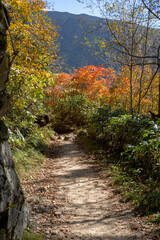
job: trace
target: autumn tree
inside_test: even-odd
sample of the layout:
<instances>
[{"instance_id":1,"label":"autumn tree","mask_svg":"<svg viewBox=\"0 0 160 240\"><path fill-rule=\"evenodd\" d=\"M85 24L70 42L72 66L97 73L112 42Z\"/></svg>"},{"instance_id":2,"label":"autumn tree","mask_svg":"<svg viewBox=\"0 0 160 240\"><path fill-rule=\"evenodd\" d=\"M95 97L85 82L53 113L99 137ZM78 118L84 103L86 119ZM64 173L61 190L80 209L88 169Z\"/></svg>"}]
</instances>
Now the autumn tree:
<instances>
[{"instance_id":1,"label":"autumn tree","mask_svg":"<svg viewBox=\"0 0 160 240\"><path fill-rule=\"evenodd\" d=\"M127 66L123 67L122 68L113 84L111 95L113 106L120 104L121 108L128 111L129 110L130 96L130 81L129 76L130 78L130 72L129 68ZM145 114L147 112L156 110L156 106L158 99L158 94L157 90L158 82L158 76L156 76L155 79L150 88L145 96L141 101L141 113ZM135 112L138 112L139 102L139 80L141 76L141 71L139 70L139 66L135 66L133 70L133 104L135 108L134 109ZM146 94L145 93L145 89L148 87L148 83L153 74L153 69L149 66L145 66L142 80L143 84L142 95Z\"/></svg>"},{"instance_id":2,"label":"autumn tree","mask_svg":"<svg viewBox=\"0 0 160 240\"><path fill-rule=\"evenodd\" d=\"M154 18L155 23L155 27L159 27L160 21L159 22L160 18L160 1L158 0L149 0L151 1L146 0L142 0L142 2L146 9L151 13ZM160 45L158 45L157 48L157 54L156 56L152 56L152 58L154 57L157 61L157 70L159 70L159 83L158 87L159 93L158 110L158 114L157 115L151 112L150 112L153 117L158 116L156 117L160 117ZM152 84L152 81L151 82Z\"/></svg>"},{"instance_id":3,"label":"autumn tree","mask_svg":"<svg viewBox=\"0 0 160 240\"><path fill-rule=\"evenodd\" d=\"M112 85L116 78L115 71L111 68L107 68L107 69L102 66L86 66L75 70L73 74L70 75L65 73L61 73L56 76L53 85L46 89L46 99L47 99L46 103L49 107L52 112L52 115L56 117L54 120L59 127L60 122L63 125L67 124L74 125L74 124L78 125L82 125L86 123L86 119L88 119L91 113L95 107L99 107L104 104L113 104L110 102L111 96L110 98L111 93Z\"/></svg>"},{"instance_id":4,"label":"autumn tree","mask_svg":"<svg viewBox=\"0 0 160 240\"><path fill-rule=\"evenodd\" d=\"M45 95L44 91L54 80L53 74L50 70L50 64L53 58L56 59L58 48L56 41L59 35L57 32L57 28L55 24L50 22L52 21L47 18L45 11L45 1L39 0L5 0L4 3L6 4L10 17L10 26L8 34L8 49L10 56L10 80L7 85L7 89L11 97L10 107L5 117L6 121L10 125L10 129L16 140L20 132L29 134L31 138L37 130L37 126L35 120L37 115L48 114L48 111L44 102Z\"/></svg>"},{"instance_id":5,"label":"autumn tree","mask_svg":"<svg viewBox=\"0 0 160 240\"><path fill-rule=\"evenodd\" d=\"M76 69L74 73L71 75L65 73L61 73L56 77L54 86L48 89L48 95L50 95L52 99L56 96L63 98L68 94L73 96L74 95L81 94L79 95L87 96L90 100L91 101L97 101L101 102L102 99L107 99L109 98L110 90L114 81L116 77L115 71L111 68L105 68L102 66L94 66L90 65L92 66L87 66Z\"/></svg>"},{"instance_id":6,"label":"autumn tree","mask_svg":"<svg viewBox=\"0 0 160 240\"><path fill-rule=\"evenodd\" d=\"M12 97L12 103L17 112L19 107L22 111L23 108L29 109L31 105L31 109L35 111L43 107L40 100L44 98L43 93L44 89L53 79L52 74L49 70L49 66L52 60L53 59L57 58L57 54L58 48L56 41L59 35L57 32L57 28L55 24L50 21L47 17L45 13L45 9L46 5L45 1L37 0L3 0L9 10L9 14L11 19L10 27L10 31L8 34L8 40L9 44L8 48L10 55L12 65L10 78L11 80L8 86L9 91Z\"/></svg>"},{"instance_id":7,"label":"autumn tree","mask_svg":"<svg viewBox=\"0 0 160 240\"><path fill-rule=\"evenodd\" d=\"M140 112L141 108L141 102L147 93L152 81L157 73L157 68L155 68L156 64L157 64L155 56L149 58L147 57L155 53L155 44L158 40L155 29L151 28L152 26L152 17L149 11L147 11L140 1L135 0L129 1L118 0L110 1L98 1L84 1L90 3L92 7L98 7L104 21L101 22L101 25L105 28L109 29L112 36L112 40L108 43L103 41L99 44L102 48L103 51L109 51L108 46L113 53L112 56L114 62L119 63L120 69L122 65L123 66L127 66L130 70L130 111L132 115L135 108ZM139 66L139 70L142 74L139 74L139 96L138 107L133 105L134 100L133 97L134 93L133 92L133 71L136 66ZM144 88L143 80L145 72L144 70L146 65L152 65L152 68L155 69L154 73L149 82L147 87Z\"/></svg>"}]
</instances>

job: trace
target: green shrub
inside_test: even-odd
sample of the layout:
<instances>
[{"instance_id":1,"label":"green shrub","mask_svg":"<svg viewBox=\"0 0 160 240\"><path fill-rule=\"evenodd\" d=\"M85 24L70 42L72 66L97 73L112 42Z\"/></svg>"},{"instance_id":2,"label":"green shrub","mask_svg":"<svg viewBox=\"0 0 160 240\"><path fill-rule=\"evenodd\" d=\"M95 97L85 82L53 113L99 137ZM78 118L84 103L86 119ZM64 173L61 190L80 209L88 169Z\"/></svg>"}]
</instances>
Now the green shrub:
<instances>
[{"instance_id":1,"label":"green shrub","mask_svg":"<svg viewBox=\"0 0 160 240\"><path fill-rule=\"evenodd\" d=\"M147 117L139 115L135 116L127 115L120 109L104 108L99 108L93 113L91 118L88 124L88 133L89 137L95 140L103 146L106 151L118 156L114 159L116 159L118 164L123 168L124 173L134 176L135 179L139 180L144 181L151 177L155 180L160 180L160 120L152 121Z\"/></svg>"},{"instance_id":2,"label":"green shrub","mask_svg":"<svg viewBox=\"0 0 160 240\"><path fill-rule=\"evenodd\" d=\"M53 126L57 126L57 127L61 126L62 129L64 125L64 128L74 126L80 126L85 125L89 116L90 111L92 111L92 107L88 100L85 96L81 95L75 95L73 96L67 96L63 99L59 99L59 100L53 107Z\"/></svg>"}]
</instances>

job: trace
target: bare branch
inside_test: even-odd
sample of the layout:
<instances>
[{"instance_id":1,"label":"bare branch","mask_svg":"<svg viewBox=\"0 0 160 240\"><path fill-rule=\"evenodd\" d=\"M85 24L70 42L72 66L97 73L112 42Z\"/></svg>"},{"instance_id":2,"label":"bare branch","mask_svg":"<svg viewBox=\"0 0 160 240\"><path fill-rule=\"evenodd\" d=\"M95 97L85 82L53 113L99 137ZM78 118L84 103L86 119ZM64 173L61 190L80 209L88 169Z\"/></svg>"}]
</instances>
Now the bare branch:
<instances>
[{"instance_id":1,"label":"bare branch","mask_svg":"<svg viewBox=\"0 0 160 240\"><path fill-rule=\"evenodd\" d=\"M144 5L150 13L156 17L156 18L160 20L160 17L151 10L151 8L149 8L146 4L144 0L142 0L142 1Z\"/></svg>"}]
</instances>

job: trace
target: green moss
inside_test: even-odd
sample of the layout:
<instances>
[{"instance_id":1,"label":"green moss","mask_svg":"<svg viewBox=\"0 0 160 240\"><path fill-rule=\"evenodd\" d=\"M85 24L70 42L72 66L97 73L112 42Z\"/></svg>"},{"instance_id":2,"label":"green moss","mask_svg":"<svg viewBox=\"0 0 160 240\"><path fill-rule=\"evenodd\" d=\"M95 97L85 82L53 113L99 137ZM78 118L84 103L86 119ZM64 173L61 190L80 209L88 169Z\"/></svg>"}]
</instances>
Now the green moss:
<instances>
[{"instance_id":1,"label":"green moss","mask_svg":"<svg viewBox=\"0 0 160 240\"><path fill-rule=\"evenodd\" d=\"M25 230L25 232L24 232L22 240L44 240L43 236L41 235L43 234L39 234Z\"/></svg>"},{"instance_id":2,"label":"green moss","mask_svg":"<svg viewBox=\"0 0 160 240\"><path fill-rule=\"evenodd\" d=\"M14 203L10 203L12 204L9 204L9 208L14 208L15 204Z\"/></svg>"},{"instance_id":3,"label":"green moss","mask_svg":"<svg viewBox=\"0 0 160 240\"><path fill-rule=\"evenodd\" d=\"M6 207L3 211L3 213L7 211L11 208L14 208L15 204L14 203L10 203L8 207ZM1 218L1 217L0 216L0 218Z\"/></svg>"},{"instance_id":4,"label":"green moss","mask_svg":"<svg viewBox=\"0 0 160 240\"><path fill-rule=\"evenodd\" d=\"M19 148L14 149L13 154L13 156L15 164L15 169L20 178L21 178L22 175L23 177L27 175L36 167L36 168L41 165L44 161L44 157L43 154L38 151L32 147L30 146L28 146L23 149L17 149Z\"/></svg>"}]
</instances>

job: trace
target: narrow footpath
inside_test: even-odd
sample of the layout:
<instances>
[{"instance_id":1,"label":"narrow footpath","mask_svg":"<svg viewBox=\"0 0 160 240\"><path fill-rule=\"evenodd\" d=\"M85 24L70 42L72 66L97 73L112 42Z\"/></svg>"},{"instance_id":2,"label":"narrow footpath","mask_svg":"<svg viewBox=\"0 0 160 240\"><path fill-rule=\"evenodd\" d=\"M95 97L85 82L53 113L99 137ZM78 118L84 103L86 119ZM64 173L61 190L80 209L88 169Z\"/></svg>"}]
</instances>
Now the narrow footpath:
<instances>
[{"instance_id":1,"label":"narrow footpath","mask_svg":"<svg viewBox=\"0 0 160 240\"><path fill-rule=\"evenodd\" d=\"M23 187L27 193L27 200L30 204L32 208L31 223L35 223L35 231L38 232L44 231L45 235L45 240L69 240L73 239L78 240L132 240L136 239L143 240L148 240L159 239L151 237L150 233L151 227L143 223L139 217L135 217L134 213L131 207L128 203L125 203L120 195L116 193L116 189L112 186L110 176L107 177L105 172L101 171L95 161L85 154L77 145L74 141L74 137L70 135L66 137L62 136L56 138L51 144L51 151L50 156L46 161L44 168L39 171L35 171L30 181L27 180L22 183Z\"/></svg>"}]
</instances>

